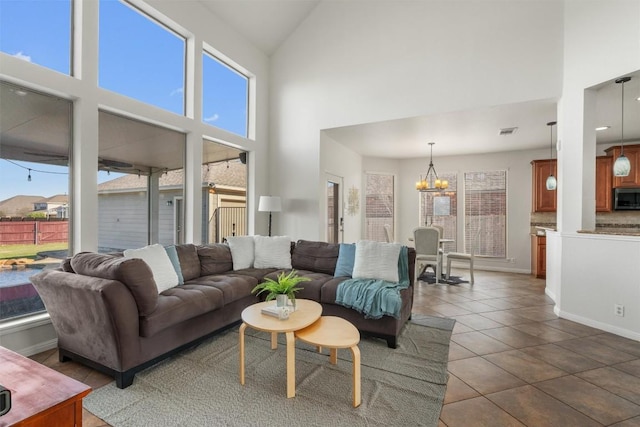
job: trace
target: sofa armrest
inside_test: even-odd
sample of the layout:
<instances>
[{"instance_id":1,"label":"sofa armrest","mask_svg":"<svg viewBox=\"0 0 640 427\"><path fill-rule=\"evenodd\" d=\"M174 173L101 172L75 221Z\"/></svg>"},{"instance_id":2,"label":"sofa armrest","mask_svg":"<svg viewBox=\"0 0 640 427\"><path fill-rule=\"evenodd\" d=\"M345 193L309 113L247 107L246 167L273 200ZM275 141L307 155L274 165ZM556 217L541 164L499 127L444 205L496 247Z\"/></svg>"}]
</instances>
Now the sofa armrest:
<instances>
[{"instance_id":1,"label":"sofa armrest","mask_svg":"<svg viewBox=\"0 0 640 427\"><path fill-rule=\"evenodd\" d=\"M53 270L46 270L30 278L43 301L58 336L58 346L97 363L118 371L123 371L137 364L139 351L139 317L136 303L129 289L119 281L93 277Z\"/></svg>"}]
</instances>

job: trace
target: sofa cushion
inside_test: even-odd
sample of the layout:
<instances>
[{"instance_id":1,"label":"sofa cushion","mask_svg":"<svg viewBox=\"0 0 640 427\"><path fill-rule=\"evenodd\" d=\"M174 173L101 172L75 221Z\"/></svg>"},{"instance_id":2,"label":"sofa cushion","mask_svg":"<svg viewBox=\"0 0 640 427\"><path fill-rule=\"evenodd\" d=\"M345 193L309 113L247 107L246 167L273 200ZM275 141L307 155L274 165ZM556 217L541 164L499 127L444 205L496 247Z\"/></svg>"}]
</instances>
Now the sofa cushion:
<instances>
[{"instance_id":1,"label":"sofa cushion","mask_svg":"<svg viewBox=\"0 0 640 427\"><path fill-rule=\"evenodd\" d=\"M310 241L302 240L298 240L293 250L292 257L292 267L297 270L305 270L318 272L333 275L335 271L340 247L338 244L334 244L323 242Z\"/></svg>"},{"instance_id":2,"label":"sofa cushion","mask_svg":"<svg viewBox=\"0 0 640 427\"><path fill-rule=\"evenodd\" d=\"M128 288L132 294L136 303L140 316L147 315L155 310L158 302L158 294L157 287L150 268L142 259L134 258L126 258L110 255L88 252L83 252L75 255L70 262L72 269L78 274L106 279L121 281Z\"/></svg>"},{"instance_id":3,"label":"sofa cushion","mask_svg":"<svg viewBox=\"0 0 640 427\"><path fill-rule=\"evenodd\" d=\"M356 253L352 278L379 279L395 283L399 281L398 266L398 259L402 245L398 243L387 243L363 240L356 243Z\"/></svg>"},{"instance_id":4,"label":"sofa cushion","mask_svg":"<svg viewBox=\"0 0 640 427\"><path fill-rule=\"evenodd\" d=\"M263 277L270 273L277 271L277 269L273 268L255 269L257 268L250 268L246 269L237 270L233 272L235 274L249 276L261 281Z\"/></svg>"},{"instance_id":5,"label":"sofa cushion","mask_svg":"<svg viewBox=\"0 0 640 427\"><path fill-rule=\"evenodd\" d=\"M75 273L75 272L71 266L71 257L67 257L61 262L60 267L64 272Z\"/></svg>"},{"instance_id":6,"label":"sofa cushion","mask_svg":"<svg viewBox=\"0 0 640 427\"><path fill-rule=\"evenodd\" d=\"M317 302L328 304L336 304L337 289L339 284L348 279L344 276L334 278L324 283L321 289L321 293L320 300Z\"/></svg>"},{"instance_id":7,"label":"sofa cushion","mask_svg":"<svg viewBox=\"0 0 640 427\"><path fill-rule=\"evenodd\" d=\"M351 277L353 273L353 269L355 261L356 244L348 244L340 243L339 255L337 261L335 270L334 277Z\"/></svg>"},{"instance_id":8,"label":"sofa cushion","mask_svg":"<svg viewBox=\"0 0 640 427\"><path fill-rule=\"evenodd\" d=\"M140 335L144 337L150 337L163 330L184 321L223 307L224 305L224 297L222 291L214 287L185 283L184 285L172 288L165 291L158 296L158 302L156 310L140 318Z\"/></svg>"},{"instance_id":9,"label":"sofa cushion","mask_svg":"<svg viewBox=\"0 0 640 427\"><path fill-rule=\"evenodd\" d=\"M301 282L296 286L303 288L295 294L297 298L313 300L319 302L321 295L321 288L326 282L333 279L333 275L305 270L297 270L298 276L310 278L312 280ZM283 271L281 270L267 274L264 278L270 278L277 281L277 276Z\"/></svg>"},{"instance_id":10,"label":"sofa cushion","mask_svg":"<svg viewBox=\"0 0 640 427\"><path fill-rule=\"evenodd\" d=\"M184 283L184 279L182 273L180 262L175 245L170 245L165 247L165 250L175 271L178 278L178 284L181 285Z\"/></svg>"},{"instance_id":11,"label":"sofa cushion","mask_svg":"<svg viewBox=\"0 0 640 427\"><path fill-rule=\"evenodd\" d=\"M233 270L238 270L253 267L254 259L254 236L230 236L226 238L231 252L233 263Z\"/></svg>"},{"instance_id":12,"label":"sofa cushion","mask_svg":"<svg viewBox=\"0 0 640 427\"><path fill-rule=\"evenodd\" d=\"M196 285L205 286L218 289L223 293L223 303L226 305L251 295L251 291L258 282L258 279L245 275L230 273L232 274L202 276L186 283Z\"/></svg>"},{"instance_id":13,"label":"sofa cushion","mask_svg":"<svg viewBox=\"0 0 640 427\"><path fill-rule=\"evenodd\" d=\"M291 239L286 236L275 236L271 237L263 236L254 236L255 251L254 268L269 268L288 269L292 268L291 261Z\"/></svg>"},{"instance_id":14,"label":"sofa cushion","mask_svg":"<svg viewBox=\"0 0 640 427\"><path fill-rule=\"evenodd\" d=\"M178 285L179 281L177 274L166 251L162 245L158 244L153 244L141 248L133 249L128 249L123 252L125 258L139 258L145 261L151 269L159 293L165 290Z\"/></svg>"},{"instance_id":15,"label":"sofa cushion","mask_svg":"<svg viewBox=\"0 0 640 427\"><path fill-rule=\"evenodd\" d=\"M229 246L222 244L212 244L210 245L198 246L197 249L198 256L200 260L200 272L199 276L206 276L214 274L218 274L233 270L233 265L232 258Z\"/></svg>"},{"instance_id":16,"label":"sofa cushion","mask_svg":"<svg viewBox=\"0 0 640 427\"><path fill-rule=\"evenodd\" d=\"M196 246L192 244L180 244L175 246L180 263L180 267L183 278L183 282L200 276L200 272L201 268Z\"/></svg>"}]
</instances>

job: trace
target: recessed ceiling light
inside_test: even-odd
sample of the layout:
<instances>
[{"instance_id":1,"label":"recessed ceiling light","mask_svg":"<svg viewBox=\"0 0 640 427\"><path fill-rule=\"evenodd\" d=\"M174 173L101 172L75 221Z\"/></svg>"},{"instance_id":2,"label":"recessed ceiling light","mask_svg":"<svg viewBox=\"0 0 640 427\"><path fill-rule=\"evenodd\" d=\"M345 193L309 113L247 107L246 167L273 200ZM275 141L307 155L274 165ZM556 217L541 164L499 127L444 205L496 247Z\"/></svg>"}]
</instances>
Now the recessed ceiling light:
<instances>
[{"instance_id":1,"label":"recessed ceiling light","mask_svg":"<svg viewBox=\"0 0 640 427\"><path fill-rule=\"evenodd\" d=\"M595 130L597 131L601 131L606 130L610 128L610 126L599 126L601 127L596 127Z\"/></svg>"},{"instance_id":2,"label":"recessed ceiling light","mask_svg":"<svg viewBox=\"0 0 640 427\"><path fill-rule=\"evenodd\" d=\"M637 98L635 99L638 101L640 101L640 96Z\"/></svg>"}]
</instances>

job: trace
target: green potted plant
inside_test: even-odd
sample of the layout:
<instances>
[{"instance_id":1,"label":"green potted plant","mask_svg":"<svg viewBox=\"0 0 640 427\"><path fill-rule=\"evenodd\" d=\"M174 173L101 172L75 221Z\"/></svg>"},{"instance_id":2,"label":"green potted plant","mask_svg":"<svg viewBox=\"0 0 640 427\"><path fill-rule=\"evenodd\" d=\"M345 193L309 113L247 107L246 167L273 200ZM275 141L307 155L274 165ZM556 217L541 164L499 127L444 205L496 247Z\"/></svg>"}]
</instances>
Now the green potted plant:
<instances>
[{"instance_id":1,"label":"green potted plant","mask_svg":"<svg viewBox=\"0 0 640 427\"><path fill-rule=\"evenodd\" d=\"M297 287L300 282L309 281L312 279L298 276L296 270L292 270L288 273L282 272L277 276L277 280L267 278L261 283L257 285L253 288L252 293L257 293L257 295L266 292L265 302L276 299L278 307L288 305L287 300L291 300L294 307L295 307L295 293L303 288Z\"/></svg>"}]
</instances>

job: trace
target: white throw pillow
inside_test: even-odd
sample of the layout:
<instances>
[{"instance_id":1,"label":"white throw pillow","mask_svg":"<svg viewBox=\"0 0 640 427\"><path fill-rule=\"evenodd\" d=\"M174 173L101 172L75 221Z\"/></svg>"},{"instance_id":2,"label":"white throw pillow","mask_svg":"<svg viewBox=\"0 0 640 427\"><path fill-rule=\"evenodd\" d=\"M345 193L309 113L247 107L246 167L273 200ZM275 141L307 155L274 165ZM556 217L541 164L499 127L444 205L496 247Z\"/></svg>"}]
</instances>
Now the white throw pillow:
<instances>
[{"instance_id":1,"label":"white throw pillow","mask_svg":"<svg viewBox=\"0 0 640 427\"><path fill-rule=\"evenodd\" d=\"M254 236L255 242L255 251L254 268L267 268L292 269L291 258L291 239L286 236L275 236L271 237L263 236Z\"/></svg>"},{"instance_id":2,"label":"white throw pillow","mask_svg":"<svg viewBox=\"0 0 640 427\"><path fill-rule=\"evenodd\" d=\"M399 256L402 244L396 243L386 243L362 240L356 243L355 259L352 278L379 279L395 283L399 282L398 265Z\"/></svg>"},{"instance_id":3,"label":"white throw pillow","mask_svg":"<svg viewBox=\"0 0 640 427\"><path fill-rule=\"evenodd\" d=\"M179 284L179 279L171 261L163 246L159 244L156 244L137 249L128 249L123 252L125 258L137 258L141 259L147 263L152 271L154 280L158 289L158 293L176 286Z\"/></svg>"},{"instance_id":4,"label":"white throw pillow","mask_svg":"<svg viewBox=\"0 0 640 427\"><path fill-rule=\"evenodd\" d=\"M254 261L254 236L230 236L226 238L231 252L233 264L233 269L236 270L244 269L253 267Z\"/></svg>"}]
</instances>

